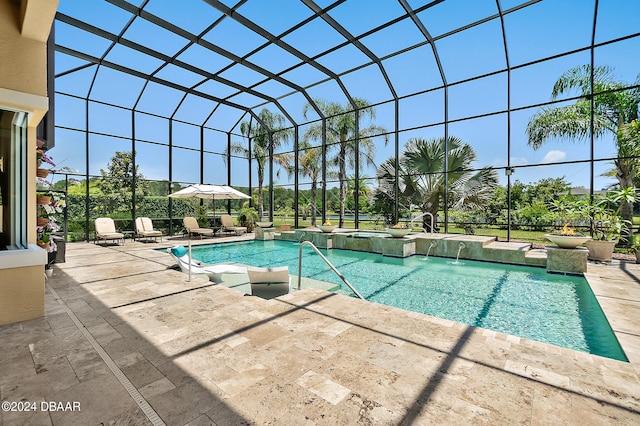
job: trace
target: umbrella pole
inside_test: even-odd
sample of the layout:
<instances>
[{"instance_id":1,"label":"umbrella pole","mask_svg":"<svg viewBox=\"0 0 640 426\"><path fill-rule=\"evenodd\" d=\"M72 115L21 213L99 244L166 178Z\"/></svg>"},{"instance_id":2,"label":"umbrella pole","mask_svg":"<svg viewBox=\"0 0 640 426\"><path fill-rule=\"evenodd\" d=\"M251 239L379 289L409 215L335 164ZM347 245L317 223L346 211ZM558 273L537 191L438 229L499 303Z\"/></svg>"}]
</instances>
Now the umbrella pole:
<instances>
[{"instance_id":1,"label":"umbrella pole","mask_svg":"<svg viewBox=\"0 0 640 426\"><path fill-rule=\"evenodd\" d=\"M191 280L192 259L192 254L191 239L189 239L188 246L188 251L189 267L188 282L192 281Z\"/></svg>"}]
</instances>

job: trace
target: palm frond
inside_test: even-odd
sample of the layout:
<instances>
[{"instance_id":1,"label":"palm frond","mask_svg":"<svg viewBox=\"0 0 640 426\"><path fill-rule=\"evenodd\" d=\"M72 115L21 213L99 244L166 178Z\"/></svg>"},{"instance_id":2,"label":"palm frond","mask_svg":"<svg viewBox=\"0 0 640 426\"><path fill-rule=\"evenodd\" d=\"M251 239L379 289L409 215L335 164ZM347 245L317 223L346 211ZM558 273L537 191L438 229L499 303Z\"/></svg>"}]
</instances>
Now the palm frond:
<instances>
[{"instance_id":1,"label":"palm frond","mask_svg":"<svg viewBox=\"0 0 640 426\"><path fill-rule=\"evenodd\" d=\"M582 96L588 96L591 92L591 66L587 64L572 68L564 72L555 83L552 90L551 98L554 100L560 95L572 89L578 90ZM602 89L613 81L613 71L611 67L605 66L596 66L594 69L594 82Z\"/></svg>"},{"instance_id":2,"label":"palm frond","mask_svg":"<svg viewBox=\"0 0 640 426\"><path fill-rule=\"evenodd\" d=\"M585 140L590 136L591 128L591 115L584 109L588 110L588 106L583 102L579 102L573 105L551 108L543 108L532 116L526 128L526 132L528 136L528 144L537 150L545 141L555 138L562 138L566 137L581 140ZM608 124L602 116L594 115L594 136L598 137L604 134L606 130L611 130Z\"/></svg>"}]
</instances>

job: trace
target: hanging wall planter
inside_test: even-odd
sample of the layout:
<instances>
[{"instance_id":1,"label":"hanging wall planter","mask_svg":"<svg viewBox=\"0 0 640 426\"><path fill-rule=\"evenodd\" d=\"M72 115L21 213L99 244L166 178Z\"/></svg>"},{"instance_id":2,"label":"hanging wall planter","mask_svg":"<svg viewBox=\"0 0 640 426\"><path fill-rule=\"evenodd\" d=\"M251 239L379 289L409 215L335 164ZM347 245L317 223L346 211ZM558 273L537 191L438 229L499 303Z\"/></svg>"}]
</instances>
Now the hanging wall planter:
<instances>
[{"instance_id":1,"label":"hanging wall planter","mask_svg":"<svg viewBox=\"0 0 640 426\"><path fill-rule=\"evenodd\" d=\"M42 227L46 226L49 222L49 218L47 217L39 217L41 218L37 218L37 226Z\"/></svg>"},{"instance_id":2,"label":"hanging wall planter","mask_svg":"<svg viewBox=\"0 0 640 426\"><path fill-rule=\"evenodd\" d=\"M37 204L40 205L49 205L51 202L51 196L45 195L37 195Z\"/></svg>"},{"instance_id":3,"label":"hanging wall planter","mask_svg":"<svg viewBox=\"0 0 640 426\"><path fill-rule=\"evenodd\" d=\"M36 173L37 177L40 178L46 178L48 175L50 171L49 169L45 169L37 168Z\"/></svg>"}]
</instances>

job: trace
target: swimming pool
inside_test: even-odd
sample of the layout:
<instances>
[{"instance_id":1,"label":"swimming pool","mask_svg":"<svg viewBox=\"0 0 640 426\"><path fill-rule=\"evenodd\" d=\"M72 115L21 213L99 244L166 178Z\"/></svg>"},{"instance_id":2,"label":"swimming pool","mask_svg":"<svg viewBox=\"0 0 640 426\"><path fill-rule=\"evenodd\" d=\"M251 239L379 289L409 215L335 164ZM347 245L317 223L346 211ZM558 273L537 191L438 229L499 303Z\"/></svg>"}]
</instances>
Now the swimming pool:
<instances>
[{"instance_id":1,"label":"swimming pool","mask_svg":"<svg viewBox=\"0 0 640 426\"><path fill-rule=\"evenodd\" d=\"M540 268L465 260L453 265L453 259L435 257L413 256L406 258L394 258L366 252L333 249L322 252L367 300L433 316L623 361L628 361L584 277L550 274ZM299 244L283 241L250 241L193 247L193 257L207 263L234 262L263 267L288 265L290 274L297 274ZM308 246L303 251L303 276L340 285L341 281Z\"/></svg>"}]
</instances>

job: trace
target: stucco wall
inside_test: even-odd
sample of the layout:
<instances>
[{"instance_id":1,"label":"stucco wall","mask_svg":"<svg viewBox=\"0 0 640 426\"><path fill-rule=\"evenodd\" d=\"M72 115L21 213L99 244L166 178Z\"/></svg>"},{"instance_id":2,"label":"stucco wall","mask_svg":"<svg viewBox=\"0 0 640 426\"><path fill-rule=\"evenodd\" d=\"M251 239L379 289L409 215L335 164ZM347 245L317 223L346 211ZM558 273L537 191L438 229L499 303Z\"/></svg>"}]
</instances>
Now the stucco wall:
<instances>
[{"instance_id":1,"label":"stucco wall","mask_svg":"<svg viewBox=\"0 0 640 426\"><path fill-rule=\"evenodd\" d=\"M0 67L0 87L22 92L43 96L47 96L46 73L46 42L23 37L21 33L22 26L20 5L10 0L0 0L0 56L2 63Z\"/></svg>"},{"instance_id":2,"label":"stucco wall","mask_svg":"<svg viewBox=\"0 0 640 426\"><path fill-rule=\"evenodd\" d=\"M57 0L24 0L17 2L10 0L0 0L0 74L0 107L29 112L27 198L29 209L27 213L28 233L29 250L10 252L0 252L0 325L44 316L44 264L47 258L43 250L36 247L36 204L35 200L36 138L35 128L41 120L48 107L47 92L47 67L46 42L58 2Z\"/></svg>"},{"instance_id":3,"label":"stucco wall","mask_svg":"<svg viewBox=\"0 0 640 426\"><path fill-rule=\"evenodd\" d=\"M0 275L2 282L0 285L0 325L42 317L44 313L44 274L42 266L31 266L27 267L4 269L0 270Z\"/></svg>"}]
</instances>

